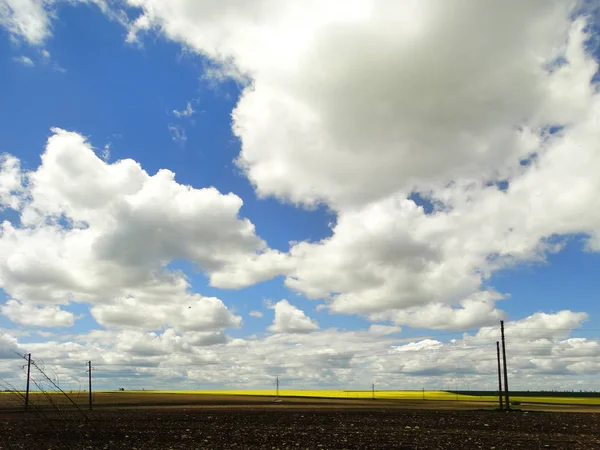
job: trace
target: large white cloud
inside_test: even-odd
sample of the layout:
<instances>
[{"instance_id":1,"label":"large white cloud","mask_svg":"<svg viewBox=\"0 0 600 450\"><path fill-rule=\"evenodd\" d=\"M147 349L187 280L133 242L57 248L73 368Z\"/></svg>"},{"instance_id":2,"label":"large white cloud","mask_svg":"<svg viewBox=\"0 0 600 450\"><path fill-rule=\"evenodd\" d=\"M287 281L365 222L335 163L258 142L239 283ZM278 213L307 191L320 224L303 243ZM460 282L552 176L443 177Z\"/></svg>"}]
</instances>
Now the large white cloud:
<instances>
[{"instance_id":1,"label":"large white cloud","mask_svg":"<svg viewBox=\"0 0 600 450\"><path fill-rule=\"evenodd\" d=\"M149 212L150 198L166 186L178 186L165 171L147 181L132 164L111 165L117 185L101 184L92 200L74 181L65 183L61 192L39 190L21 214L24 224L33 224L33 230L14 230L5 224L5 235L20 245L17 235L47 233L46 239L62 243L35 263L36 279L21 266L24 255L15 256L10 267L15 298L34 298L48 279L60 280L60 287L43 294L60 303L78 285L80 298L95 298L94 283L114 276L122 286L152 286L163 281L160 266L145 261L169 260L173 255L197 262L215 286L237 288L282 273L287 275L286 285L311 297L329 299L332 312L364 314L369 318L422 327L460 329L494 322L504 315L494 303L505 295L483 287L493 271L521 261L541 260L548 251L557 251L556 236L582 233L590 236L589 249L600 250L597 186L600 100L592 79L598 65L585 50L587 18L578 15L584 2L557 0L463 2L434 0L292 1L216 2L188 0L127 0L140 14L129 28L129 42L153 29L214 60L210 75L234 76L248 83L233 114L233 129L242 142L238 162L259 193L306 205L322 202L338 214L332 236L319 242L294 244L289 256L268 250L247 221L206 220L223 232L223 239L200 240L180 210L182 225L170 236ZM94 238L93 258L110 263L94 265L96 273L63 272L45 260L80 245L91 232L79 225L101 224L102 234ZM224 197L215 192L183 193L182 187L173 187L168 200L178 209L183 201ZM109 295L118 304L111 310L95 309L98 317L116 317L138 293L117 291ZM39 224L66 213L76 228L62 234ZM415 190L436 208L430 215L408 198ZM239 210L239 199L229 196L224 218ZM124 206L108 202L115 187L127 199ZM157 245L143 246L138 241L151 235ZM111 212L98 218L94 212L106 208ZM149 323L164 322L159 313ZM3 197L19 198L13 189Z\"/></svg>"},{"instance_id":2,"label":"large white cloud","mask_svg":"<svg viewBox=\"0 0 600 450\"><path fill-rule=\"evenodd\" d=\"M585 119L546 139L539 157L510 180L507 190L475 183L464 186L458 185L434 192L431 199L441 207L432 214L427 214L412 201L398 195L355 209L340 212L333 236L317 243L299 243L292 248L291 255L296 264L286 282L291 287L316 298L332 296L332 311L377 315L380 320L386 315L399 323L457 329L500 318L493 302L504 297L492 291L479 292L483 282L496 270L524 261L543 260L546 252L560 250L561 235L588 234L588 249L599 251L600 203L596 194L600 189L597 174L600 169L600 133L596 124L600 118L600 100L595 98ZM449 309L448 305L463 306L458 310ZM459 310L464 312L461 319L456 315Z\"/></svg>"},{"instance_id":3,"label":"large white cloud","mask_svg":"<svg viewBox=\"0 0 600 450\"><path fill-rule=\"evenodd\" d=\"M253 79L234 112L234 129L243 142L239 161L260 193L308 203L323 200L336 205L374 199L401 189L408 190L431 181L451 181L458 175L495 175L532 151L519 128L563 121L568 113L556 107L567 101L564 90L556 91L546 68L560 56L571 26L570 13L576 1L480 2L391 0L278 2L270 1L228 3L227 7L208 1L178 0L166 3L158 0L130 0L128 4L142 8L144 29L156 26L168 36L221 62L234 64L241 73Z\"/></svg>"},{"instance_id":4,"label":"large white cloud","mask_svg":"<svg viewBox=\"0 0 600 450\"><path fill-rule=\"evenodd\" d=\"M239 326L240 319L231 314L220 300L201 296L191 292L189 283L181 273L166 268L170 261L181 258L191 261L211 276L227 279L227 286L239 287L271 277L273 261L280 259L256 234L252 222L237 216L243 200L233 194L222 194L213 188L196 189L178 184L172 172L163 169L151 177L133 160L123 160L109 165L95 155L89 143L79 134L56 129L50 137L39 168L29 173L21 173L14 158L4 157L1 201L21 213L19 226L6 221L1 225L0 244L0 286L11 297L24 303L49 305L85 302L95 305L92 312L99 322L108 326L137 326L148 329L158 329L168 325L178 329L200 331ZM223 278L222 273L230 274L241 260L245 261L249 272L237 279ZM268 263L263 271L262 258Z\"/></svg>"},{"instance_id":5,"label":"large white cloud","mask_svg":"<svg viewBox=\"0 0 600 450\"><path fill-rule=\"evenodd\" d=\"M557 250L555 236L582 233L590 235L589 249L600 248L596 173L600 170L599 96L591 81L598 68L595 60L586 51L587 21L584 1L462 1L290 1L228 2L227 7L207 1L176 0L167 3L156 0L128 0L142 12L128 35L130 41L152 28L221 64L222 73L248 82L233 115L233 129L242 142L238 162L259 193L310 206L323 201L338 214L332 236L317 243L300 242L291 249L291 259L274 264L288 274L286 285L311 297L331 299L330 310L421 327L460 329L495 322L503 316L494 303L505 295L482 287L493 271L521 261L542 260L547 252ZM428 214L408 198L415 191L435 205L434 214Z\"/></svg>"},{"instance_id":6,"label":"large white cloud","mask_svg":"<svg viewBox=\"0 0 600 450\"><path fill-rule=\"evenodd\" d=\"M600 134L597 125L600 115L600 99L590 81L598 65L583 52L584 35L580 23L572 27L565 63L548 76L547 84L564 106L547 107L557 114L556 122L566 125L561 131L551 134L541 129L530 130L526 145L537 154L528 164L520 165L509 171L506 189L475 177L459 179L444 188L433 184L423 194L428 196L436 210L428 215L401 191L363 206L341 209L332 236L318 243L300 243L290 251L297 263L287 280L287 285L313 297L332 297L331 309L338 312L371 314L376 319L390 318L398 323L426 327L459 329L497 320L502 315L494 306L494 301L504 297L492 291L479 292L483 282L493 271L518 262L543 259L546 252L560 249L553 240L556 236L584 233L590 236L589 249L598 249L596 237L600 229L600 206L596 193L600 187L596 174L600 168Z\"/></svg>"}]
</instances>

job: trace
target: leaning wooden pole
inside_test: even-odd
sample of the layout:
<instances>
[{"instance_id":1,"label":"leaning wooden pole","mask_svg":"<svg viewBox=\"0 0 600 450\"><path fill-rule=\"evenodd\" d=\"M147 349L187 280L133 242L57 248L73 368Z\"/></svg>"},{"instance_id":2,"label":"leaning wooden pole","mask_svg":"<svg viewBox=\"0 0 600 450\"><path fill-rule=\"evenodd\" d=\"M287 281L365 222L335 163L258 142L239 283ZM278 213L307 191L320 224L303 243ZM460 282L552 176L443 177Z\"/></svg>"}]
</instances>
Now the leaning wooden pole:
<instances>
[{"instance_id":1,"label":"leaning wooden pole","mask_svg":"<svg viewBox=\"0 0 600 450\"><path fill-rule=\"evenodd\" d=\"M501 362L500 355L500 346L499 341L496 341L497 355L497 360L498 382L498 389L499 407L502 412L503 409L503 403L502 380Z\"/></svg>"},{"instance_id":2,"label":"leaning wooden pole","mask_svg":"<svg viewBox=\"0 0 600 450\"><path fill-rule=\"evenodd\" d=\"M504 321L501 321L501 337L502 345L503 363L504 381L505 403L505 408L508 412L510 409L509 391L508 380L507 361L506 352L506 347L504 329Z\"/></svg>"}]
</instances>

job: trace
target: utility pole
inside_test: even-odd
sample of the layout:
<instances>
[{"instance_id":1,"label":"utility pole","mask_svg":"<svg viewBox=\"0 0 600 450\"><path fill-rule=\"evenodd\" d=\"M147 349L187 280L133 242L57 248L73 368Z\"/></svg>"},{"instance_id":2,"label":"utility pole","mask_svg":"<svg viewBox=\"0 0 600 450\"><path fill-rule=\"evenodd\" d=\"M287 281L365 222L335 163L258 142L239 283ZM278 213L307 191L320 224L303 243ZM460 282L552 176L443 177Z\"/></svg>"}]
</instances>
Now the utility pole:
<instances>
[{"instance_id":1,"label":"utility pole","mask_svg":"<svg viewBox=\"0 0 600 450\"><path fill-rule=\"evenodd\" d=\"M279 379L277 375L276 382L276 398L279 398Z\"/></svg>"},{"instance_id":2,"label":"utility pole","mask_svg":"<svg viewBox=\"0 0 600 450\"><path fill-rule=\"evenodd\" d=\"M92 370L91 361L88 361L88 365L89 385L89 409L91 412L92 408Z\"/></svg>"},{"instance_id":3,"label":"utility pole","mask_svg":"<svg viewBox=\"0 0 600 450\"><path fill-rule=\"evenodd\" d=\"M505 401L505 408L508 412L510 409L509 393L508 380L507 364L506 349L505 337L504 330L504 321L501 321L501 339L502 343L503 365L504 379Z\"/></svg>"},{"instance_id":4,"label":"utility pole","mask_svg":"<svg viewBox=\"0 0 600 450\"><path fill-rule=\"evenodd\" d=\"M496 341L497 355L497 359L498 381L498 393L500 410L502 411L503 409L502 382L501 371L500 348L500 345L498 341Z\"/></svg>"},{"instance_id":5,"label":"utility pole","mask_svg":"<svg viewBox=\"0 0 600 450\"><path fill-rule=\"evenodd\" d=\"M374 385L375 386L373 382L372 387L372 399L375 399L375 389Z\"/></svg>"},{"instance_id":6,"label":"utility pole","mask_svg":"<svg viewBox=\"0 0 600 450\"><path fill-rule=\"evenodd\" d=\"M28 409L29 400L30 382L30 375L31 357L31 353L29 353L28 356L28 360L27 377L26 386L25 407L25 411L29 410Z\"/></svg>"}]
</instances>

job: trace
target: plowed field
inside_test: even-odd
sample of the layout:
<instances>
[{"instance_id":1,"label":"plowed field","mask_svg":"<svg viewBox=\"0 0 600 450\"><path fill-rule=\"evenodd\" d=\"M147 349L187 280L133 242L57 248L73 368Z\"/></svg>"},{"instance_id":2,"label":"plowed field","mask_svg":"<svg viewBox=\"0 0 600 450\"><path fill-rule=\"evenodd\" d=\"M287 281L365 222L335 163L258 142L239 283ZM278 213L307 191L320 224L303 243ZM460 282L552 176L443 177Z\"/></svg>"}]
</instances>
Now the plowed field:
<instances>
[{"instance_id":1,"label":"plowed field","mask_svg":"<svg viewBox=\"0 0 600 450\"><path fill-rule=\"evenodd\" d=\"M186 399L179 397L169 406L151 406L147 402L128 400L122 408L99 403L94 411L84 411L87 417L72 409L40 408L26 413L14 409L0 412L0 449L146 449L150 450L185 449L354 449L493 449L600 449L600 413L542 412L536 411L504 413L488 410L452 410L449 402L404 402L357 400L353 401L308 399L287 399L274 403L272 398L260 397L255 398L207 396L200 402L197 395L193 405L181 405ZM415 409L426 405L432 409ZM467 407L461 401L460 408Z\"/></svg>"}]
</instances>

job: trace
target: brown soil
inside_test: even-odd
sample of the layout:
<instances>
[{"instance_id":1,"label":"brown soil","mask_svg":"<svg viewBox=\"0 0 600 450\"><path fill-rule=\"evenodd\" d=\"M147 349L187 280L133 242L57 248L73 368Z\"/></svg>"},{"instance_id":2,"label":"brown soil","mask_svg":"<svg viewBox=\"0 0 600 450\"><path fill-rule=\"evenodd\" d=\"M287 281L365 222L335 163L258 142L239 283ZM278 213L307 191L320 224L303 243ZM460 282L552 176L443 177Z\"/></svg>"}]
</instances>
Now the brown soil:
<instances>
[{"instance_id":1,"label":"brown soil","mask_svg":"<svg viewBox=\"0 0 600 450\"><path fill-rule=\"evenodd\" d=\"M186 449L215 449L219 448L246 449L339 449L343 448L378 449L394 448L405 449L600 449L600 413L547 412L522 412L504 413L487 410L439 410L444 405L449 408L452 402L397 402L365 400L356 401L313 399L286 399L280 403L274 403L272 398L249 398L230 396L202 396L202 401L194 396L195 406L173 405L185 398L176 396L168 402L169 407L152 407L140 395L130 398L129 407L116 408L108 404L109 396L99 403L94 411L84 411L89 420L73 409L57 411L47 408L26 413L13 409L0 412L0 449ZM424 406L434 407L438 410L410 409ZM124 399L122 394L111 400Z\"/></svg>"}]
</instances>

